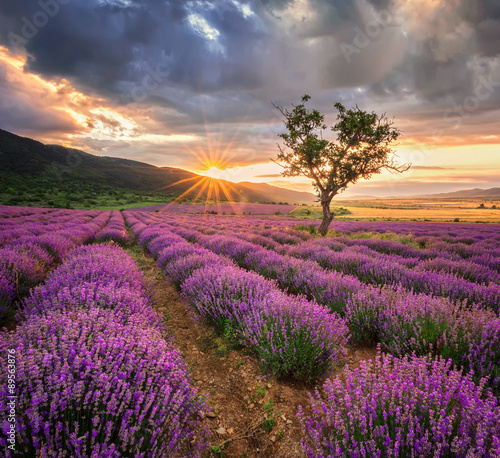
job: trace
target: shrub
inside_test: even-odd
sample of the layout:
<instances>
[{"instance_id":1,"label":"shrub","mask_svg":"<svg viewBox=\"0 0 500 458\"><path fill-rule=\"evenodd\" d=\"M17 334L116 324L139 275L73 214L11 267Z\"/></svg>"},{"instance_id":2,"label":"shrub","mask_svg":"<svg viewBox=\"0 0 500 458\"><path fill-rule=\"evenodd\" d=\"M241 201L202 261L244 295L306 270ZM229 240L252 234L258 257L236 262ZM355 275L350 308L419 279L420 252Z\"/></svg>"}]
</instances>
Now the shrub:
<instances>
[{"instance_id":1,"label":"shrub","mask_svg":"<svg viewBox=\"0 0 500 458\"><path fill-rule=\"evenodd\" d=\"M174 284L177 288L197 270L207 266L217 266L221 268L224 266L230 266L235 264L231 260L215 254L207 250L199 249L195 249L192 253L185 256L176 258L165 265L163 272Z\"/></svg>"},{"instance_id":2,"label":"shrub","mask_svg":"<svg viewBox=\"0 0 500 458\"><path fill-rule=\"evenodd\" d=\"M162 321L160 317L151 305L149 301L144 295L144 291L129 288L128 286L118 285L112 282L107 284L96 282L85 282L73 285L69 284L63 287L57 282L51 283L50 281L45 284L37 287L31 293L23 302L22 307L26 315L47 315L55 311L76 312L80 310L89 310L95 308L100 308L113 310L116 318L122 323L126 323L130 320L139 321L150 327L155 327L159 330L163 330Z\"/></svg>"},{"instance_id":3,"label":"shrub","mask_svg":"<svg viewBox=\"0 0 500 458\"><path fill-rule=\"evenodd\" d=\"M9 278L5 278L3 274L0 271L0 319L11 313L11 306L15 298L15 293L14 284Z\"/></svg>"},{"instance_id":4,"label":"shrub","mask_svg":"<svg viewBox=\"0 0 500 458\"><path fill-rule=\"evenodd\" d=\"M188 301L195 312L212 326L221 335L229 324L230 328L242 330L246 316L252 311L257 313L266 297L273 289L273 283L265 280L262 276L234 267L222 267L219 265L212 265L195 271L191 277L187 278L181 286L181 296Z\"/></svg>"},{"instance_id":5,"label":"shrub","mask_svg":"<svg viewBox=\"0 0 500 458\"><path fill-rule=\"evenodd\" d=\"M44 279L47 273L47 267L44 262L21 251L15 248L0 248L0 275L3 279L3 285L0 300L7 301L12 298L12 291L17 297L21 297L28 293L29 289L37 284Z\"/></svg>"},{"instance_id":6,"label":"shrub","mask_svg":"<svg viewBox=\"0 0 500 458\"><path fill-rule=\"evenodd\" d=\"M198 423L197 413L203 406L189 382L187 368L178 351L165 341L156 330L139 326L123 325L117 321L113 311L96 308L68 313L59 311L29 318L15 333L1 335L0 345L2 359L7 355L7 349L14 349L16 360L16 385L18 425L16 433L16 448L25 456L55 456L158 457L171 456L183 449L184 455L195 456L204 445L202 438L194 450L189 446ZM7 411L7 382L0 385L0 409ZM15 456L7 447L6 435L0 437L0 442L8 457ZM6 380L6 363L2 360L1 379ZM4 422L4 434L9 424Z\"/></svg>"},{"instance_id":7,"label":"shrub","mask_svg":"<svg viewBox=\"0 0 500 458\"><path fill-rule=\"evenodd\" d=\"M196 313L205 319L222 335L228 327L239 342L246 345L260 360L264 368L280 378L287 377L309 382L330 372L333 366L343 362L348 336L348 330L343 320L338 318L328 310L304 299L286 295L277 289L274 283L265 279L260 275L233 267L224 267L212 265L197 271L181 285L182 296L187 299Z\"/></svg>"},{"instance_id":8,"label":"shrub","mask_svg":"<svg viewBox=\"0 0 500 458\"><path fill-rule=\"evenodd\" d=\"M430 353L452 359L453 363L461 366L466 374L471 372L473 379L478 383L482 377L489 377L487 385L496 391L500 390L500 369L498 365L500 358L500 320L493 311L474 307L465 308L464 303L454 303L444 298L412 293L402 288L393 289L386 287L378 289L372 287L357 292L348 300L345 315L351 334L351 343L357 345L373 345L380 342L383 350L398 356L414 353L418 356L424 356Z\"/></svg>"},{"instance_id":9,"label":"shrub","mask_svg":"<svg viewBox=\"0 0 500 458\"><path fill-rule=\"evenodd\" d=\"M433 361L416 357L399 359L377 355L373 368L370 361L361 363L360 368L354 371L346 370L345 383L338 379L324 383L324 397L316 389L316 397L310 396L313 414L308 419L300 405L298 415L307 437L303 444L308 457L415 456L491 457L500 455L500 414L497 400L492 395L485 395L482 385L476 386L470 378L452 369L449 362L439 359Z\"/></svg>"},{"instance_id":10,"label":"shrub","mask_svg":"<svg viewBox=\"0 0 500 458\"><path fill-rule=\"evenodd\" d=\"M176 242L175 238L167 247L162 249L159 253L157 259L157 263L161 270L169 263L175 261L175 260L189 255L194 253L198 250L201 250L201 253L207 253L210 251L196 246L190 243L183 240Z\"/></svg>"},{"instance_id":11,"label":"shrub","mask_svg":"<svg viewBox=\"0 0 500 458\"><path fill-rule=\"evenodd\" d=\"M130 256L121 248L104 244L97 244L82 247L72 252L62 265L47 277L46 284L51 286L55 289L59 288L63 289L69 284L73 287L79 284L95 282L102 285L113 283L117 288L125 285L133 289L144 291L146 281L143 275L138 271L137 266Z\"/></svg>"},{"instance_id":12,"label":"shrub","mask_svg":"<svg viewBox=\"0 0 500 458\"><path fill-rule=\"evenodd\" d=\"M291 297L277 291L268 297L263 307L262 314L259 318L260 326L247 326L247 334L251 335L249 331L253 329L253 341L252 350L259 357L264 368L278 378L290 377L307 383L330 373L334 367L343 364L346 354L346 349L348 338L348 329L344 321L325 308L301 298Z\"/></svg>"}]
</instances>

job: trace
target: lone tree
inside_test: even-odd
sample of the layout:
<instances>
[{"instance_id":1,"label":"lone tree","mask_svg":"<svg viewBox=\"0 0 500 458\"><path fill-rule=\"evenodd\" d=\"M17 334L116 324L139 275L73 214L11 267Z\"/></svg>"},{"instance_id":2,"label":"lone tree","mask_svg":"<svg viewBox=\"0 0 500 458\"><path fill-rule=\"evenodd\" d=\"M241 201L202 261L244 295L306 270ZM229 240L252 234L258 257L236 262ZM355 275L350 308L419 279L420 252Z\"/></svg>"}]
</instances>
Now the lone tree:
<instances>
[{"instance_id":1,"label":"lone tree","mask_svg":"<svg viewBox=\"0 0 500 458\"><path fill-rule=\"evenodd\" d=\"M275 162L284 168L282 175L286 177L303 176L312 179L323 209L323 220L318 229L320 235L325 235L335 215L330 208L332 198L360 179L367 179L385 169L395 173L402 173L410 168L410 164L398 165L395 160L395 151L389 146L402 134L397 128L391 127L393 123L386 118L385 114L368 113L357 108L348 110L338 101L334 106L338 111L337 122L331 129L338 133L336 143L322 138L322 131L327 127L324 121L324 116L318 110L308 111L303 104L310 99L310 95L303 95L301 104L294 106L292 111L273 104L285 117L284 123L289 133L278 134L284 141L285 149L278 145L280 151Z\"/></svg>"}]
</instances>

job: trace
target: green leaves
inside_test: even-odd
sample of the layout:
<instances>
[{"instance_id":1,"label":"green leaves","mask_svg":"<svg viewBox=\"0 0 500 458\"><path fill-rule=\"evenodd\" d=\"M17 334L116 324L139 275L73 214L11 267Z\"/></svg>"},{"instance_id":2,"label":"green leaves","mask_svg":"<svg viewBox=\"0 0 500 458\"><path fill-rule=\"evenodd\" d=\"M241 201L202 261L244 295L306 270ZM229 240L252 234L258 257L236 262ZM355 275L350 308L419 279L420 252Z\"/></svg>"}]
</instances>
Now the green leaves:
<instances>
[{"instance_id":1,"label":"green leaves","mask_svg":"<svg viewBox=\"0 0 500 458\"><path fill-rule=\"evenodd\" d=\"M384 169L398 173L408 170L409 165L398 165L393 158L394 152L390 146L401 134L383 114L379 116L373 112L369 113L357 108L347 109L339 102L333 104L338 111L337 122L330 130L337 132L337 142L323 139L322 133L326 128L323 115L317 110L308 111L304 105L312 98L307 94L302 97L302 102L291 111L273 104L285 118L284 122L287 132L277 135L283 139L284 149L278 144L279 152L276 160L283 168L282 175L286 177L304 176L313 180L313 185L321 201L323 207L324 219L319 232L324 235L333 217L329 208L332 198L360 179L368 179L374 174L378 174Z\"/></svg>"},{"instance_id":2,"label":"green leaves","mask_svg":"<svg viewBox=\"0 0 500 458\"><path fill-rule=\"evenodd\" d=\"M304 105L312 98L306 94L299 105L294 106L292 111L274 105L285 117L284 123L288 132L279 135L284 141L284 148L278 145L280 150L277 159L283 167L283 176L303 176L312 179L320 197L326 195L330 199L349 185L363 178L368 178L384 169L396 172L404 172L409 166L398 166L392 156L395 152L388 146L400 136L401 132L389 122L383 113L380 117L375 112L369 113L358 108L346 109L341 102L333 104L338 111L337 122L330 130L337 132L337 142L323 139L322 133L326 128L323 115L317 110L308 111Z\"/></svg>"}]
</instances>

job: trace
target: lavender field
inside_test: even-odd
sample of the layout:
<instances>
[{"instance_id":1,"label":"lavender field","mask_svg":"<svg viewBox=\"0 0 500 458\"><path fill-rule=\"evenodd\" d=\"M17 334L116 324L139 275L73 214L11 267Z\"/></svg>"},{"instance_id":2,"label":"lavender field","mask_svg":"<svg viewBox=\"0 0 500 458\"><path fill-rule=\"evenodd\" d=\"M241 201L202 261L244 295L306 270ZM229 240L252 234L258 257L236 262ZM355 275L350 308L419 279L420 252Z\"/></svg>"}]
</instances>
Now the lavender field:
<instances>
[{"instance_id":1,"label":"lavender field","mask_svg":"<svg viewBox=\"0 0 500 458\"><path fill-rule=\"evenodd\" d=\"M258 215L265 214L273 214L278 212L281 214L288 214L298 207L296 205L280 204L268 204L237 202L210 204L181 204L172 202L168 204L151 205L134 209L134 211L177 213L182 213L199 214L212 213L233 215L238 214Z\"/></svg>"},{"instance_id":2,"label":"lavender field","mask_svg":"<svg viewBox=\"0 0 500 458\"><path fill-rule=\"evenodd\" d=\"M0 394L3 433L0 442L7 456L130 457L227 456L215 443L205 416L211 411L211 394L206 399L152 299L154 292L137 260L137 253L152 258L166 281L173 284L196 320L191 325L209 330L257 364L273 383L286 383L310 393L308 402L295 410L302 456L500 457L500 225L470 224L333 221L329 235L321 237L297 219L267 215L188 214L165 211L90 211L0 207L0 313L4 328L0 340L2 358ZM378 347L376 358L350 368L348 356L354 349ZM267 449L265 456L298 456L276 447ZM270 422L269 434L283 434ZM247 452L247 456L259 456L258 449Z\"/></svg>"}]
</instances>

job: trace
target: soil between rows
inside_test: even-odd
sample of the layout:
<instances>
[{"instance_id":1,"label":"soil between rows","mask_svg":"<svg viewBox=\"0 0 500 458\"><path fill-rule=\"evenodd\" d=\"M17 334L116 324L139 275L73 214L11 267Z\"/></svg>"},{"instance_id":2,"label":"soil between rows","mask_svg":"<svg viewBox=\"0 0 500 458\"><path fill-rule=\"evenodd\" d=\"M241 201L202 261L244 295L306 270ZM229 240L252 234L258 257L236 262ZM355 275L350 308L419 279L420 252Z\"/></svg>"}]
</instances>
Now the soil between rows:
<instances>
[{"instance_id":1,"label":"soil between rows","mask_svg":"<svg viewBox=\"0 0 500 458\"><path fill-rule=\"evenodd\" d=\"M190 369L191 376L202 397L208 395L208 404L213 410L202 418L211 433L209 437L210 447L207 455L229 457L252 457L301 458L306 456L301 445L304 435L299 421L296 415L300 404L306 413L310 404L308 392L313 392L315 387L292 382L280 381L262 372L258 364L240 350L228 349L222 339L216 337L209 327L195 321L194 316L173 285L165 278L152 257L147 253L135 253L153 293L153 305L165 320L168 332L173 335L173 342L181 352ZM363 360L375 358L376 348L348 348L348 366L354 368ZM332 377L343 374L340 368ZM321 380L316 386L323 385Z\"/></svg>"}]
</instances>

